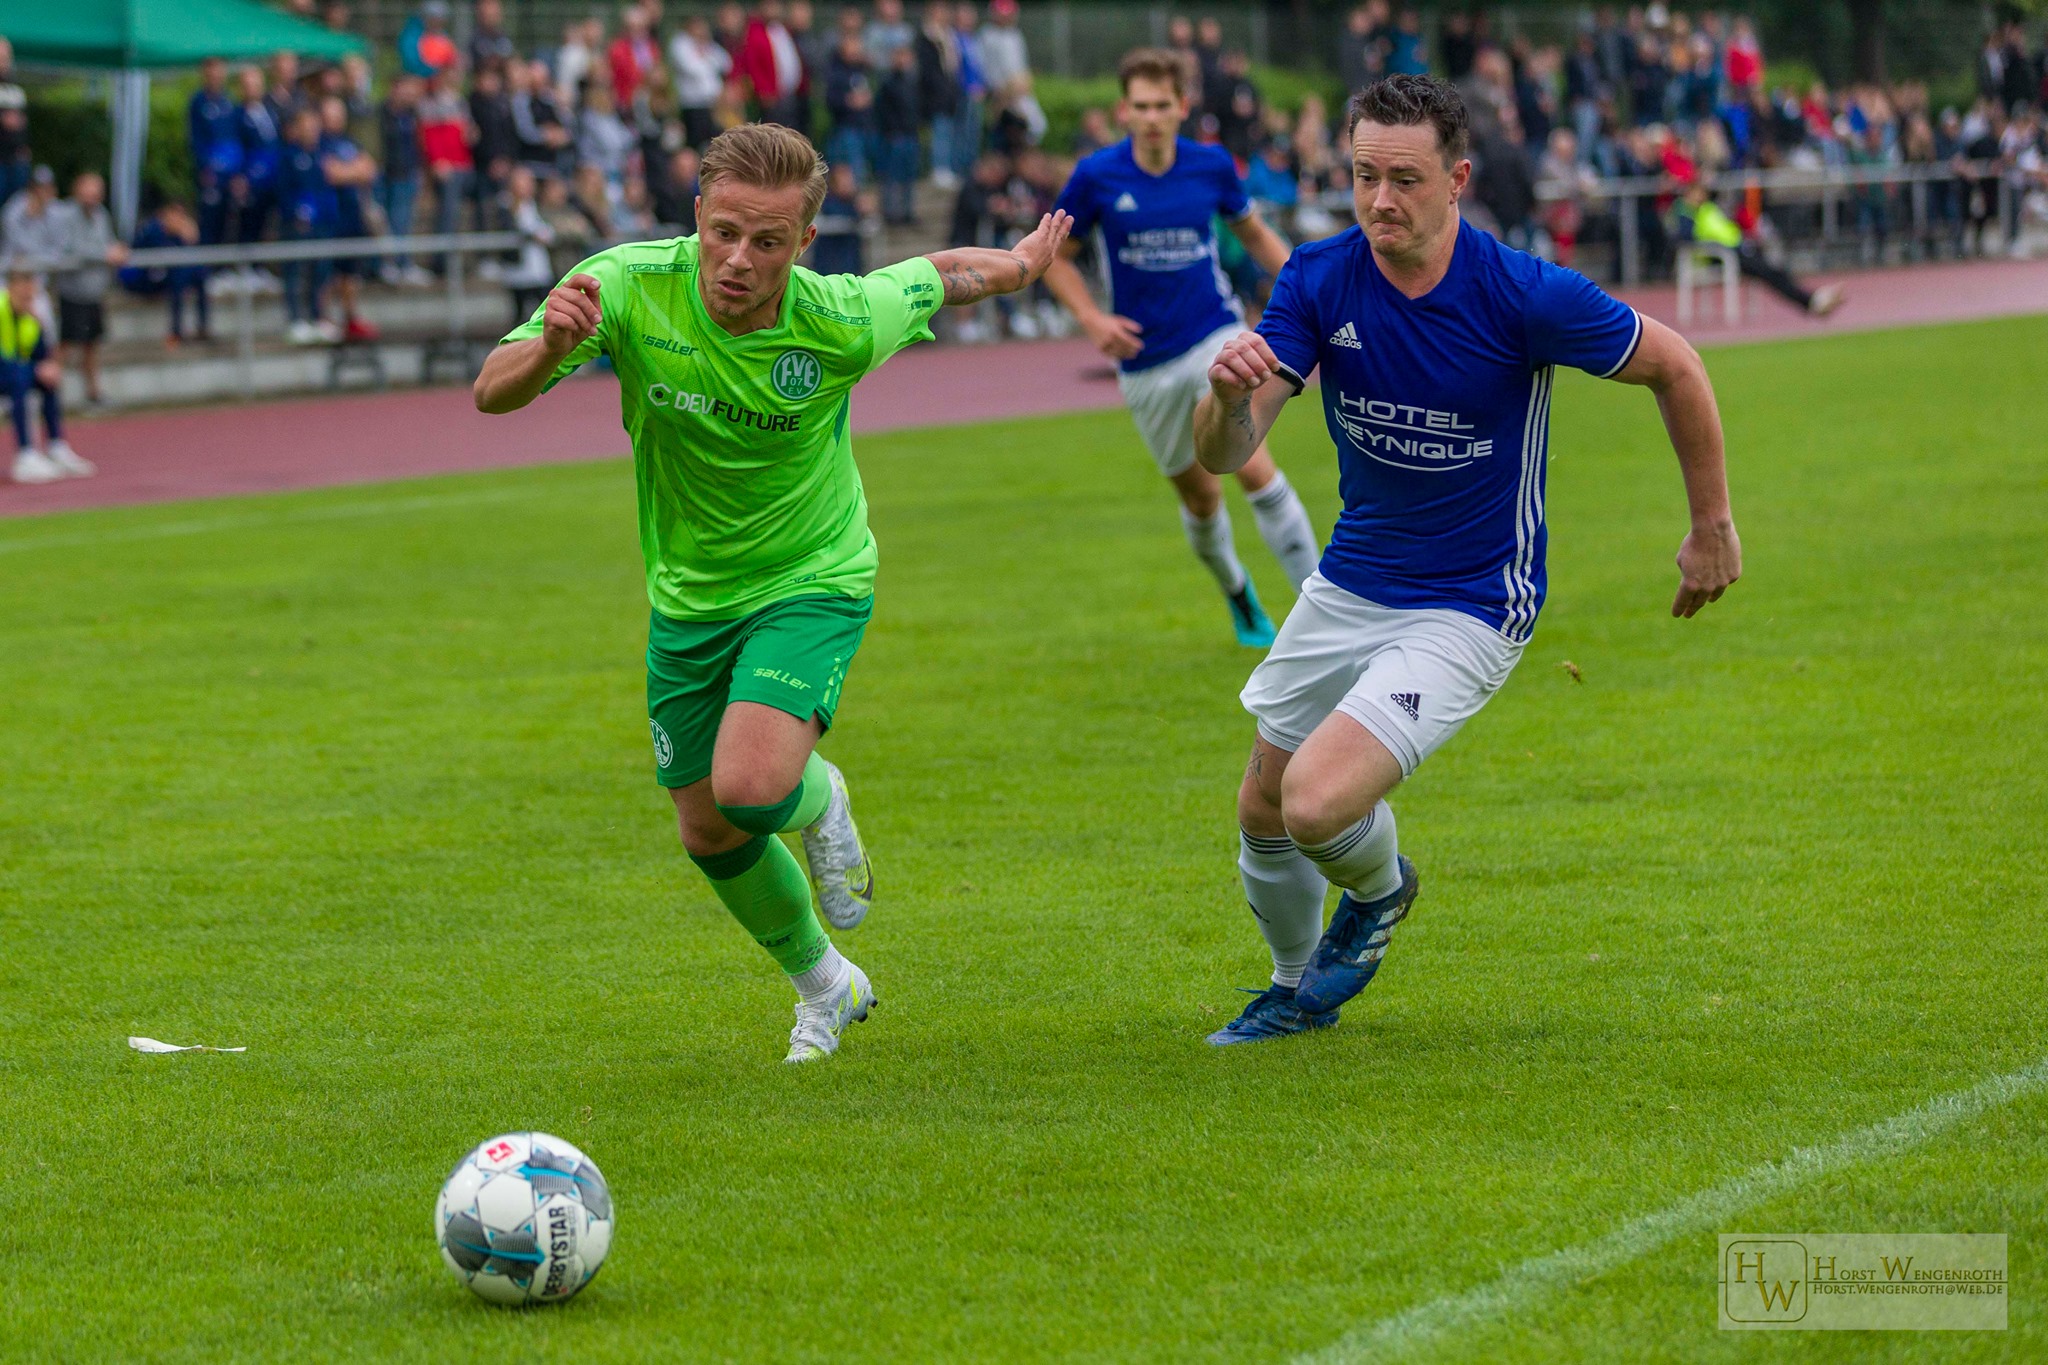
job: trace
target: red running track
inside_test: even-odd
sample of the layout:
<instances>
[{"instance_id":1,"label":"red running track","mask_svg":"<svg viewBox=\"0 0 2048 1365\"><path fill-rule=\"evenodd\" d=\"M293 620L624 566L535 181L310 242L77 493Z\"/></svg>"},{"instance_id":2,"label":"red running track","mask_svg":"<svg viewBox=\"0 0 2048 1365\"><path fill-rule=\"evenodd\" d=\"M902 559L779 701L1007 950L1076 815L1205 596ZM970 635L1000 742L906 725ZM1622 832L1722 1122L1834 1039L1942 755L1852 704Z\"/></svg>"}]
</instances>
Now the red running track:
<instances>
[{"instance_id":1,"label":"red running track","mask_svg":"<svg viewBox=\"0 0 2048 1365\"><path fill-rule=\"evenodd\" d=\"M35 515L91 507L202 498L400 479L433 474L615 457L627 451L614 382L606 377L570 380L514 418L475 413L466 389L445 388L254 403L77 420L74 444L100 467L99 477L39 486L0 483L0 517ZM1121 401L1110 367L1082 340L914 348L860 384L851 413L856 433L1116 407ZM1733 327L1712 319L1687 330L1702 345L2048 312L2048 262L1980 261L1834 277L1848 289L1848 302L1826 323L1809 319L1752 282L1745 286L1747 316ZM1673 289L1627 290L1622 297L1648 314L1670 321L1676 313ZM1704 290L1698 302L1713 316L1719 292Z\"/></svg>"}]
</instances>

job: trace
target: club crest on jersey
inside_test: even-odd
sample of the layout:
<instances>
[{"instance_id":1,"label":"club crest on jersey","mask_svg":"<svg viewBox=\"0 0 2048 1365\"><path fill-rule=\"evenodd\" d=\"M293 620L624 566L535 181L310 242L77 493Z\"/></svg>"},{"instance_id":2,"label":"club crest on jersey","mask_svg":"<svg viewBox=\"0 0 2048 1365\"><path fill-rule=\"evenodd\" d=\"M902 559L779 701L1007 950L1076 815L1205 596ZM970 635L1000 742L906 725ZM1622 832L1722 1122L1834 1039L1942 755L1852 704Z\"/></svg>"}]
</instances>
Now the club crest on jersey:
<instances>
[{"instance_id":1,"label":"club crest on jersey","mask_svg":"<svg viewBox=\"0 0 2048 1365\"><path fill-rule=\"evenodd\" d=\"M1121 212L1135 212L1138 208L1138 204L1133 195L1128 192L1123 192L1114 203L1114 210Z\"/></svg>"},{"instance_id":2,"label":"club crest on jersey","mask_svg":"<svg viewBox=\"0 0 2048 1365\"><path fill-rule=\"evenodd\" d=\"M1362 350L1362 346L1357 334L1354 323L1347 321L1334 333L1328 338L1328 344L1339 347Z\"/></svg>"},{"instance_id":3,"label":"club crest on jersey","mask_svg":"<svg viewBox=\"0 0 2048 1365\"><path fill-rule=\"evenodd\" d=\"M781 354L773 364L770 374L771 382L777 393L786 399L797 401L811 397L818 389L822 381L822 366L815 356L806 350L792 349Z\"/></svg>"}]
</instances>

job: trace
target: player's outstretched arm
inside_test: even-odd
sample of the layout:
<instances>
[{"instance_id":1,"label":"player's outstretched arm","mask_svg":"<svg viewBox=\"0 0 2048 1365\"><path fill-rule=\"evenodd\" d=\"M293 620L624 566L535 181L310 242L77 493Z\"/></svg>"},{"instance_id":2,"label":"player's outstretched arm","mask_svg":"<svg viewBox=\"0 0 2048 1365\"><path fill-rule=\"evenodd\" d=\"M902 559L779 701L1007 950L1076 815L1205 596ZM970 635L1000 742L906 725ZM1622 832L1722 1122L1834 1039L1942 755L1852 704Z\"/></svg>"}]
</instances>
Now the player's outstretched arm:
<instances>
[{"instance_id":1,"label":"player's outstretched arm","mask_svg":"<svg viewBox=\"0 0 2048 1365\"><path fill-rule=\"evenodd\" d=\"M1705 605L1719 599L1741 574L1741 544L1732 517L1725 470L1723 433L1715 396L1702 359L1686 340L1672 329L1648 317L1642 317L1643 334L1635 355L1614 379L1648 387L1653 391L1683 474L1692 524L1676 556L1682 582L1672 605L1673 616L1690 618Z\"/></svg>"},{"instance_id":2,"label":"player's outstretched arm","mask_svg":"<svg viewBox=\"0 0 2048 1365\"><path fill-rule=\"evenodd\" d=\"M1268 434L1283 405L1299 391L1264 337L1248 330L1224 345L1208 370L1211 392L1199 401L1193 418L1197 462L1216 475L1233 474L1249 460Z\"/></svg>"},{"instance_id":3,"label":"player's outstretched arm","mask_svg":"<svg viewBox=\"0 0 2048 1365\"><path fill-rule=\"evenodd\" d=\"M939 271L944 289L945 305L969 305L991 296L1023 290L1042 276L1055 257L1073 222L1066 212L1057 210L1044 216L1036 229L1007 250L984 248L953 248L928 255Z\"/></svg>"},{"instance_id":4,"label":"player's outstretched arm","mask_svg":"<svg viewBox=\"0 0 2048 1365\"><path fill-rule=\"evenodd\" d=\"M493 414L508 413L524 407L541 393L556 370L578 346L596 334L601 323L600 282L588 273L574 274L546 296L542 335L500 345L488 356L472 389L477 410Z\"/></svg>"}]
</instances>

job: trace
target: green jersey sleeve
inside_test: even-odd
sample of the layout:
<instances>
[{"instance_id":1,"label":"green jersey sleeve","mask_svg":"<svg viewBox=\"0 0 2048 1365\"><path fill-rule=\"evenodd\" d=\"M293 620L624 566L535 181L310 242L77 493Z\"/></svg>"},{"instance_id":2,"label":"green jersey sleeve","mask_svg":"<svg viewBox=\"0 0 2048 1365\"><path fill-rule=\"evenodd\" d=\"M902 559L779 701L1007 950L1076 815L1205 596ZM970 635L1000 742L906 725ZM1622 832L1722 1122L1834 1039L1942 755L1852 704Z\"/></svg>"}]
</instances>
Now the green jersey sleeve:
<instances>
[{"instance_id":1,"label":"green jersey sleeve","mask_svg":"<svg viewBox=\"0 0 2048 1365\"><path fill-rule=\"evenodd\" d=\"M934 339L929 320L943 301L943 288L937 268L928 257L918 256L863 276L859 281L872 320L873 348L867 370L873 371L907 345Z\"/></svg>"},{"instance_id":2,"label":"green jersey sleeve","mask_svg":"<svg viewBox=\"0 0 2048 1365\"><path fill-rule=\"evenodd\" d=\"M624 309L626 298L626 274L623 261L615 251L608 250L585 260L571 269L563 280L579 273L589 274L599 281L600 324L596 332L573 350L557 367L544 388L544 392L600 354L608 351L614 322ZM503 337L500 345L537 337L543 335L546 301L544 297L530 317Z\"/></svg>"}]
</instances>

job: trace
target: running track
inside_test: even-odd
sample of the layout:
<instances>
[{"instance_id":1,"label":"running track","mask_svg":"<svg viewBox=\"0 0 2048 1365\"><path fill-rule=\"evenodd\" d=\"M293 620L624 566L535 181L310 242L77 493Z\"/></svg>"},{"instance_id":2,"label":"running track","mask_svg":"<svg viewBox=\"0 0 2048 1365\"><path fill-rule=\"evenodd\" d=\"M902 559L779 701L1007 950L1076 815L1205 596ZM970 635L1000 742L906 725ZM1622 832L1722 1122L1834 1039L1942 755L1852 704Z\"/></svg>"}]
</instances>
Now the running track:
<instances>
[{"instance_id":1,"label":"running track","mask_svg":"<svg viewBox=\"0 0 2048 1365\"><path fill-rule=\"evenodd\" d=\"M82 508L212 497L399 479L441 473L614 457L626 452L615 385L603 378L568 381L513 420L476 414L466 389L447 388L301 399L77 420L75 444L101 467L99 477L32 487L0 482L0 517L29 516ZM861 383L853 405L853 429L864 432L1116 407L1121 402L1109 365L1082 340L915 348ZM1702 345L2048 312L2048 263L1981 261L1836 277L1849 288L1849 300L1828 323L1813 322L1752 283L1745 288L1748 316L1736 326L1705 321L1688 333ZM1622 297L1654 317L1674 317L1674 292L1664 288L1628 291ZM1700 303L1712 313L1719 296L1703 291Z\"/></svg>"}]
</instances>

